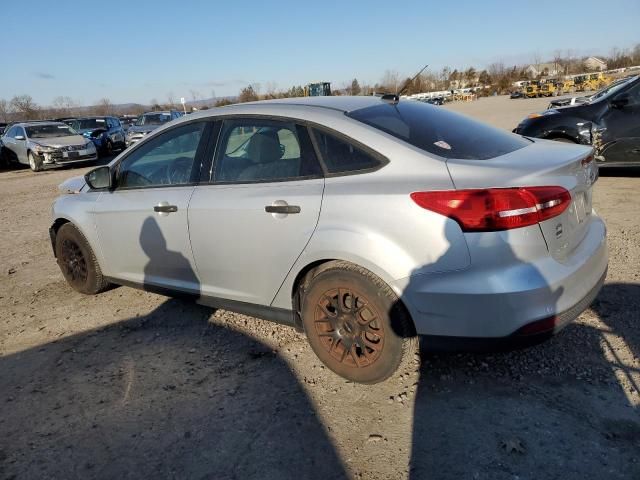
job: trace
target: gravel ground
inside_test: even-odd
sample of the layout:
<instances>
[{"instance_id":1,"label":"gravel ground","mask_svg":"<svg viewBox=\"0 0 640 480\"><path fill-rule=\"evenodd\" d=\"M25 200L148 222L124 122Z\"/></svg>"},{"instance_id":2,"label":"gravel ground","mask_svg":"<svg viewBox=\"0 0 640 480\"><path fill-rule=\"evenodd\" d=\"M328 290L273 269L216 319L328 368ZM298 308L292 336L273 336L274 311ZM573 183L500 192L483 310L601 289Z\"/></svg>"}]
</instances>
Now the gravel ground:
<instances>
[{"instance_id":1,"label":"gravel ground","mask_svg":"<svg viewBox=\"0 0 640 480\"><path fill-rule=\"evenodd\" d=\"M50 205L62 180L87 169L52 171L35 174L23 169L0 172L0 349L0 478L306 478L437 479L640 478L640 392L640 258L639 181L636 172L614 172L601 177L595 188L595 207L608 223L611 260L607 282L593 306L558 336L536 347L509 353L424 355L421 362L412 359L393 379L373 387L353 384L336 377L317 361L302 335L290 329L256 319L127 288L116 288L95 297L80 296L65 285L53 259L47 233ZM497 97L449 107L510 129L527 113L544 108L546 101Z\"/></svg>"}]
</instances>

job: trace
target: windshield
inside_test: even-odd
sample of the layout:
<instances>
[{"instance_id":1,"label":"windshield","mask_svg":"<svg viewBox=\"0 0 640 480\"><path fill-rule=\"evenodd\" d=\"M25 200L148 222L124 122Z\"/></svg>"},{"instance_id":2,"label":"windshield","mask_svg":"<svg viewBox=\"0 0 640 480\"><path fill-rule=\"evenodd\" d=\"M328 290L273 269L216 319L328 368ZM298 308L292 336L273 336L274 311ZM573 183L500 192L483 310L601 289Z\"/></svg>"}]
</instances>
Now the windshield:
<instances>
[{"instance_id":1,"label":"windshield","mask_svg":"<svg viewBox=\"0 0 640 480\"><path fill-rule=\"evenodd\" d=\"M638 77L633 77L635 78L626 79L615 82L599 91L592 96L591 97L591 101L596 100L613 93L619 90L624 85Z\"/></svg>"},{"instance_id":2,"label":"windshield","mask_svg":"<svg viewBox=\"0 0 640 480\"><path fill-rule=\"evenodd\" d=\"M135 124L136 126L153 125L157 125L165 123L171 120L171 115L168 113L149 113L151 114L146 114L139 117Z\"/></svg>"},{"instance_id":3,"label":"windshield","mask_svg":"<svg viewBox=\"0 0 640 480\"><path fill-rule=\"evenodd\" d=\"M75 122L72 126L77 130L93 129L102 128L106 128L106 123L105 119L100 118L98 119L82 119Z\"/></svg>"},{"instance_id":4,"label":"windshield","mask_svg":"<svg viewBox=\"0 0 640 480\"><path fill-rule=\"evenodd\" d=\"M46 124L44 125L29 126L25 127L28 138L51 138L69 136L78 134L71 128L64 124Z\"/></svg>"},{"instance_id":5,"label":"windshield","mask_svg":"<svg viewBox=\"0 0 640 480\"><path fill-rule=\"evenodd\" d=\"M420 102L408 100L393 104L385 103L349 112L348 116L376 128L423 150L446 158L473 159L483 160L506 154L529 145L529 141L517 135L503 131L456 113Z\"/></svg>"}]
</instances>

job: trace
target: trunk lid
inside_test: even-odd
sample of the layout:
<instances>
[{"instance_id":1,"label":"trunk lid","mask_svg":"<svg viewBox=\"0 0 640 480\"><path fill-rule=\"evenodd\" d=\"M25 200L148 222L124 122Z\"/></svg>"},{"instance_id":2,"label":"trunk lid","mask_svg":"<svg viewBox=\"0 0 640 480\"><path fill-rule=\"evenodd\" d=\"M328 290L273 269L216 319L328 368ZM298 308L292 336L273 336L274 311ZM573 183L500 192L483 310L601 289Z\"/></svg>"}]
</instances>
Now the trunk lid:
<instances>
[{"instance_id":1,"label":"trunk lid","mask_svg":"<svg viewBox=\"0 0 640 480\"><path fill-rule=\"evenodd\" d=\"M540 228L550 253L557 261L564 261L581 242L586 234L592 210L592 201L593 185L599 173L595 161L585 162L593 154L593 149L589 147L536 139L531 145L502 156L485 160L466 160L450 159L446 162L456 189L479 188L494 188L540 186L561 186L571 194L571 201L568 208L559 215L539 223Z\"/></svg>"}]
</instances>

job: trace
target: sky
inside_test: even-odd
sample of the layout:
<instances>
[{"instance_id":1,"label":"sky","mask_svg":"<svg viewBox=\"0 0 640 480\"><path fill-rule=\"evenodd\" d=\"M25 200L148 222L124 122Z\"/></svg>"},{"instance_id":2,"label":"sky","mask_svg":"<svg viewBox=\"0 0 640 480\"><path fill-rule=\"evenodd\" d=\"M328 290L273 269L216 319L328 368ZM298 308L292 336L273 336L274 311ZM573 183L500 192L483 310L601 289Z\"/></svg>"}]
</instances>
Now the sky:
<instances>
[{"instance_id":1,"label":"sky","mask_svg":"<svg viewBox=\"0 0 640 480\"><path fill-rule=\"evenodd\" d=\"M460 69L472 65L480 69L494 62L526 64L538 57L549 61L556 50L572 50L576 55L609 54L612 47L627 48L640 42L640 0L577 1L439 1L280 0L276 1L108 0L101 2L65 0L32 0L3 2L0 32L3 48L0 64L0 98L10 99L13 95L30 94L39 105L49 105L56 96L68 96L84 106L106 97L114 103L166 101L171 93L175 99L235 95L247 84L275 85L281 90L315 81L329 81L339 88L354 78L372 84L380 80L386 70L395 70L403 77L411 76L427 63L432 71L447 66Z\"/></svg>"}]
</instances>

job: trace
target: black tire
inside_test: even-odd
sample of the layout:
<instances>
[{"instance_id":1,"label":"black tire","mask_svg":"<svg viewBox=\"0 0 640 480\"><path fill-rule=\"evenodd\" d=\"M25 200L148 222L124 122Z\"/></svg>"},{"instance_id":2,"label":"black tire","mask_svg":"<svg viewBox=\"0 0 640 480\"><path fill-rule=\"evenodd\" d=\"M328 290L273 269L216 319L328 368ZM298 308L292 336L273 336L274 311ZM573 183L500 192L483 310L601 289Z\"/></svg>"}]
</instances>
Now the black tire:
<instances>
[{"instance_id":1,"label":"black tire","mask_svg":"<svg viewBox=\"0 0 640 480\"><path fill-rule=\"evenodd\" d=\"M33 172L38 172L42 170L42 161L39 157L35 155L30 151L29 151L27 155L28 155L29 166Z\"/></svg>"},{"instance_id":2,"label":"black tire","mask_svg":"<svg viewBox=\"0 0 640 480\"><path fill-rule=\"evenodd\" d=\"M405 361L412 361L417 350L418 343L413 324L404 306L388 285L370 271L348 262L330 262L309 273L301 288L301 314L303 326L312 349L323 363L335 373L351 381L368 384L378 383L392 376Z\"/></svg>"},{"instance_id":3,"label":"black tire","mask_svg":"<svg viewBox=\"0 0 640 480\"><path fill-rule=\"evenodd\" d=\"M110 156L112 156L114 152L114 149L113 144L110 139L107 139L105 145L105 155Z\"/></svg>"},{"instance_id":4,"label":"black tire","mask_svg":"<svg viewBox=\"0 0 640 480\"><path fill-rule=\"evenodd\" d=\"M57 262L64 277L68 284L77 291L84 294L97 294L108 288L109 284L103 276L99 265L94 253L84 235L71 223L66 223L60 227L56 234L55 247Z\"/></svg>"},{"instance_id":5,"label":"black tire","mask_svg":"<svg viewBox=\"0 0 640 480\"><path fill-rule=\"evenodd\" d=\"M574 144L577 143L572 140L564 137L557 137L550 140L556 141L562 143L572 143Z\"/></svg>"}]
</instances>

